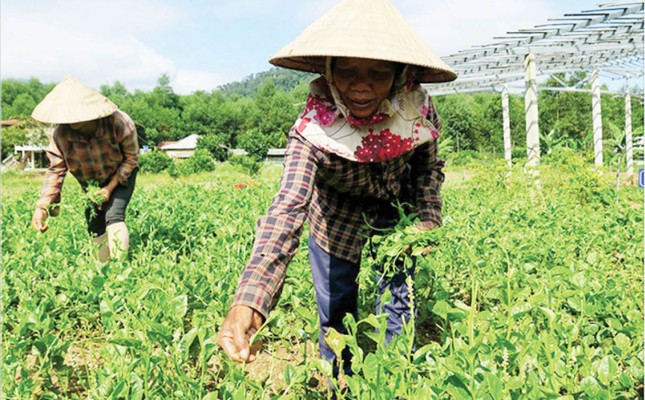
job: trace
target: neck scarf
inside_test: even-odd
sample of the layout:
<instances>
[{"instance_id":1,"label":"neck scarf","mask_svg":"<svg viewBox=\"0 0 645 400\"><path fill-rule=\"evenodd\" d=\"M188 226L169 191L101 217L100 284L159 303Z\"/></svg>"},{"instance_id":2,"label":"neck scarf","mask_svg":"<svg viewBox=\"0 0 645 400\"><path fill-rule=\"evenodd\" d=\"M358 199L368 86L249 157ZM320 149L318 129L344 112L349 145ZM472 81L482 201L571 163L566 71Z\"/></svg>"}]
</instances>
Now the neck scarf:
<instances>
[{"instance_id":1,"label":"neck scarf","mask_svg":"<svg viewBox=\"0 0 645 400\"><path fill-rule=\"evenodd\" d=\"M395 85L398 89L387 99L382 102L377 112L366 118L360 119L352 117L347 106L343 103L336 87L329 78L321 77L311 82L308 95L304 109L293 126L299 134L320 150L335 154L351 161L362 162L386 162L410 151L421 144L438 139L439 132L426 118L428 111L428 95L424 88L417 84L413 83L412 72L406 67Z\"/></svg>"}]
</instances>

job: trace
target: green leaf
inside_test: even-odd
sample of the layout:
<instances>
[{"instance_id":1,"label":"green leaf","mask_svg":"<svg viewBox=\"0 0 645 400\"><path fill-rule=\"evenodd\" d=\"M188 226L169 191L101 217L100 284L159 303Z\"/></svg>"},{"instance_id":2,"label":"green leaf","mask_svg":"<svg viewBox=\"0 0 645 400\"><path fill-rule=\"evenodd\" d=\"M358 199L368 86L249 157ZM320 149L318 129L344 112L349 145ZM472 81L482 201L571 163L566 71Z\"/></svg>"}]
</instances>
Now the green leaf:
<instances>
[{"instance_id":1,"label":"green leaf","mask_svg":"<svg viewBox=\"0 0 645 400\"><path fill-rule=\"evenodd\" d=\"M482 387L486 392L481 394L487 394L491 396L495 400L500 399L504 399L503 383L496 375L489 372L484 372L484 381L487 387Z\"/></svg>"},{"instance_id":2,"label":"green leaf","mask_svg":"<svg viewBox=\"0 0 645 400\"><path fill-rule=\"evenodd\" d=\"M625 388L629 389L633 388L634 384L634 383L630 377L626 374L625 373L621 373L618 380L621 384L622 387Z\"/></svg>"},{"instance_id":3,"label":"green leaf","mask_svg":"<svg viewBox=\"0 0 645 400\"><path fill-rule=\"evenodd\" d=\"M44 356L47 352L47 345L41 341L40 340L33 342L33 345L37 350L41 356Z\"/></svg>"},{"instance_id":4,"label":"green leaf","mask_svg":"<svg viewBox=\"0 0 645 400\"><path fill-rule=\"evenodd\" d=\"M600 362L598 366L597 373L598 378L601 383L606 386L610 386L612 382L616 379L616 375L618 371L617 365L614 359L610 356L605 356Z\"/></svg>"},{"instance_id":5,"label":"green leaf","mask_svg":"<svg viewBox=\"0 0 645 400\"><path fill-rule=\"evenodd\" d=\"M122 398L125 397L125 393L123 392L127 392L127 389L124 381L121 381L115 388L112 392L111 397L111 398L116 399Z\"/></svg>"},{"instance_id":6,"label":"green leaf","mask_svg":"<svg viewBox=\"0 0 645 400\"><path fill-rule=\"evenodd\" d=\"M619 333L614 337L614 341L616 345L617 348L621 350L622 354L623 354L627 353L631 345L631 341L629 337L623 333Z\"/></svg>"},{"instance_id":7,"label":"green leaf","mask_svg":"<svg viewBox=\"0 0 645 400\"><path fill-rule=\"evenodd\" d=\"M341 358L341 354L346 345L344 335L341 334L333 328L330 328L325 335L324 339L338 358L339 359Z\"/></svg>"},{"instance_id":8,"label":"green leaf","mask_svg":"<svg viewBox=\"0 0 645 400\"><path fill-rule=\"evenodd\" d=\"M184 358L187 358L189 354L189 350L197 335L197 328L193 328L183 336L179 344L182 354Z\"/></svg>"},{"instance_id":9,"label":"green leaf","mask_svg":"<svg viewBox=\"0 0 645 400\"><path fill-rule=\"evenodd\" d=\"M447 319L448 313L449 312L451 308L447 302L441 300L436 302L431 311L443 319Z\"/></svg>"},{"instance_id":10,"label":"green leaf","mask_svg":"<svg viewBox=\"0 0 645 400\"><path fill-rule=\"evenodd\" d=\"M174 298L170 303L170 308L168 311L170 316L177 320L181 320L187 312L188 307L187 302L187 295L181 295Z\"/></svg>"},{"instance_id":11,"label":"green leaf","mask_svg":"<svg viewBox=\"0 0 645 400\"><path fill-rule=\"evenodd\" d=\"M445 382L446 386L446 391L451 394L452 398L459 399L468 399L472 398L470 391L467 386L460 378L455 375L451 375Z\"/></svg>"},{"instance_id":12,"label":"green leaf","mask_svg":"<svg viewBox=\"0 0 645 400\"><path fill-rule=\"evenodd\" d=\"M288 364L284 367L284 371L283 373L285 381L287 385L291 385L296 382L295 377L296 379L296 371L294 367L290 364Z\"/></svg>"},{"instance_id":13,"label":"green leaf","mask_svg":"<svg viewBox=\"0 0 645 400\"><path fill-rule=\"evenodd\" d=\"M623 328L622 323L621 325L620 321L615 318L607 318L606 321L607 324L613 329L617 331L622 330Z\"/></svg>"},{"instance_id":14,"label":"green leaf","mask_svg":"<svg viewBox=\"0 0 645 400\"><path fill-rule=\"evenodd\" d=\"M580 386L584 393L593 398L602 390L597 380L593 377L587 376L580 381Z\"/></svg>"},{"instance_id":15,"label":"green leaf","mask_svg":"<svg viewBox=\"0 0 645 400\"><path fill-rule=\"evenodd\" d=\"M586 279L583 273L582 272L578 272L571 277L571 282L576 286L580 288L584 287L585 283L586 283Z\"/></svg>"},{"instance_id":16,"label":"green leaf","mask_svg":"<svg viewBox=\"0 0 645 400\"><path fill-rule=\"evenodd\" d=\"M556 316L553 310L550 309L545 307L540 307L540 309L548 318L550 323L553 323L554 319L555 321Z\"/></svg>"}]
</instances>

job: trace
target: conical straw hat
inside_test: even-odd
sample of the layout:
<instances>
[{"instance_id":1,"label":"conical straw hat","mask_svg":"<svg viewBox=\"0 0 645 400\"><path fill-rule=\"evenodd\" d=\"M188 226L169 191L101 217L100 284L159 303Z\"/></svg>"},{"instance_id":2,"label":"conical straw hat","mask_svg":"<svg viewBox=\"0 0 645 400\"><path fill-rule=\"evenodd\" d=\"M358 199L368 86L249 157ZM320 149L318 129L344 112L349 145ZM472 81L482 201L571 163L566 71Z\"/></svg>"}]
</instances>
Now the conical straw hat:
<instances>
[{"instance_id":1,"label":"conical straw hat","mask_svg":"<svg viewBox=\"0 0 645 400\"><path fill-rule=\"evenodd\" d=\"M93 120L108 116L117 110L117 106L106 97L102 95L95 90L83 84L72 76L68 76L59 83L54 88L35 108L32 113L32 118L42 122L56 124L67 124Z\"/></svg>"},{"instance_id":2,"label":"conical straw hat","mask_svg":"<svg viewBox=\"0 0 645 400\"><path fill-rule=\"evenodd\" d=\"M277 66L298 70L325 74L325 57L351 57L383 60L419 66L418 78L419 82L445 82L455 80L458 76L449 66L433 53L421 37L388 0L343 0L302 32L295 40L277 52L269 61Z\"/></svg>"}]
</instances>

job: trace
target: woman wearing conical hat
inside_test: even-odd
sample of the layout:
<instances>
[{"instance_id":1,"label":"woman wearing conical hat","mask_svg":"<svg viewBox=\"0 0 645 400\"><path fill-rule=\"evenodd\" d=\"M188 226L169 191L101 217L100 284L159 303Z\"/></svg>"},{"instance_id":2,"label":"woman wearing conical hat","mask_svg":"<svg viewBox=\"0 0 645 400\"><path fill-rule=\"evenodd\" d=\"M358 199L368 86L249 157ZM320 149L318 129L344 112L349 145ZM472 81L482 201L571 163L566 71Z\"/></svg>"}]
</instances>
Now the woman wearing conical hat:
<instances>
[{"instance_id":1,"label":"woman wearing conical hat","mask_svg":"<svg viewBox=\"0 0 645 400\"><path fill-rule=\"evenodd\" d=\"M395 223L398 215L392 203L411 203L420 218L419 229L428 230L440 226L442 204L440 190L444 177L442 170L443 162L437 158L436 142L441 124L432 102L420 83L445 82L457 78L451 68L435 56L413 29L387 0L345 0L315 22L296 39L273 56L270 63L282 67L318 73L322 76L311 82L306 105L290 131L280 188L265 216L260 219L251 258L241 275L232 305L218 335L219 343L232 359L240 362L253 360L255 356L249 347L248 339L261 325L276 302L284 281L286 269L298 246L304 220L310 227L309 253L321 328L319 347L321 355L336 366L335 355L323 338L330 327L345 333L342 320L347 313L357 315L357 278L362 250L369 232L365 225L384 227ZM388 314L387 340L401 331L403 321L409 318L409 299L404 275L380 284L379 294L389 288L393 301L377 309ZM344 370L350 374L348 359L344 359Z\"/></svg>"},{"instance_id":2,"label":"woman wearing conical hat","mask_svg":"<svg viewBox=\"0 0 645 400\"><path fill-rule=\"evenodd\" d=\"M125 211L133 192L138 168L138 156L139 150L135 125L127 114L119 110L113 102L93 89L70 76L61 81L34 109L31 117L41 122L58 125L53 132L47 152L50 164L44 179L44 184L32 218L32 226L41 233L48 229L48 216L57 216L63 182L68 171L77 179L84 191L97 190L89 196L95 203L84 210L88 231L99 247L98 256L103 263L112 258L118 259L127 252L129 245L129 235L125 220Z\"/></svg>"}]
</instances>

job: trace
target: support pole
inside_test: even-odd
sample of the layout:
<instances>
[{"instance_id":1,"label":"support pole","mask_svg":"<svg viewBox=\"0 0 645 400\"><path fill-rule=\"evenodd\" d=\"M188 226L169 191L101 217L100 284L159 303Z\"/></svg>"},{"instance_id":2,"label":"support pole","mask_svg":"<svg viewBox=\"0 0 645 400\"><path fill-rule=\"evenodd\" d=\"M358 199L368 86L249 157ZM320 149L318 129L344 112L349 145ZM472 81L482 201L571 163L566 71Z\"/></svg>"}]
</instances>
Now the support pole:
<instances>
[{"instance_id":1,"label":"support pole","mask_svg":"<svg viewBox=\"0 0 645 400\"><path fill-rule=\"evenodd\" d=\"M633 143L631 113L631 97L629 92L629 88L627 87L627 92L625 98L625 129L626 151L626 167L627 177L628 181L632 182L634 173L633 156Z\"/></svg>"},{"instance_id":2,"label":"support pole","mask_svg":"<svg viewBox=\"0 0 645 400\"><path fill-rule=\"evenodd\" d=\"M510 168L512 165L511 140L510 123L509 108L508 89L506 85L504 85L502 91L502 100L503 122L503 129L504 151L505 160L507 161L507 164Z\"/></svg>"},{"instance_id":3,"label":"support pole","mask_svg":"<svg viewBox=\"0 0 645 400\"><path fill-rule=\"evenodd\" d=\"M538 102L536 78L536 73L535 58L530 52L526 57L524 62L525 82L525 112L526 126L527 148L527 166L538 166L540 162L539 128L538 121Z\"/></svg>"},{"instance_id":4,"label":"support pole","mask_svg":"<svg viewBox=\"0 0 645 400\"><path fill-rule=\"evenodd\" d=\"M603 163L602 124L601 99L599 79L599 74L597 69L592 72L592 105L593 127L594 161L596 166L602 167Z\"/></svg>"}]
</instances>

